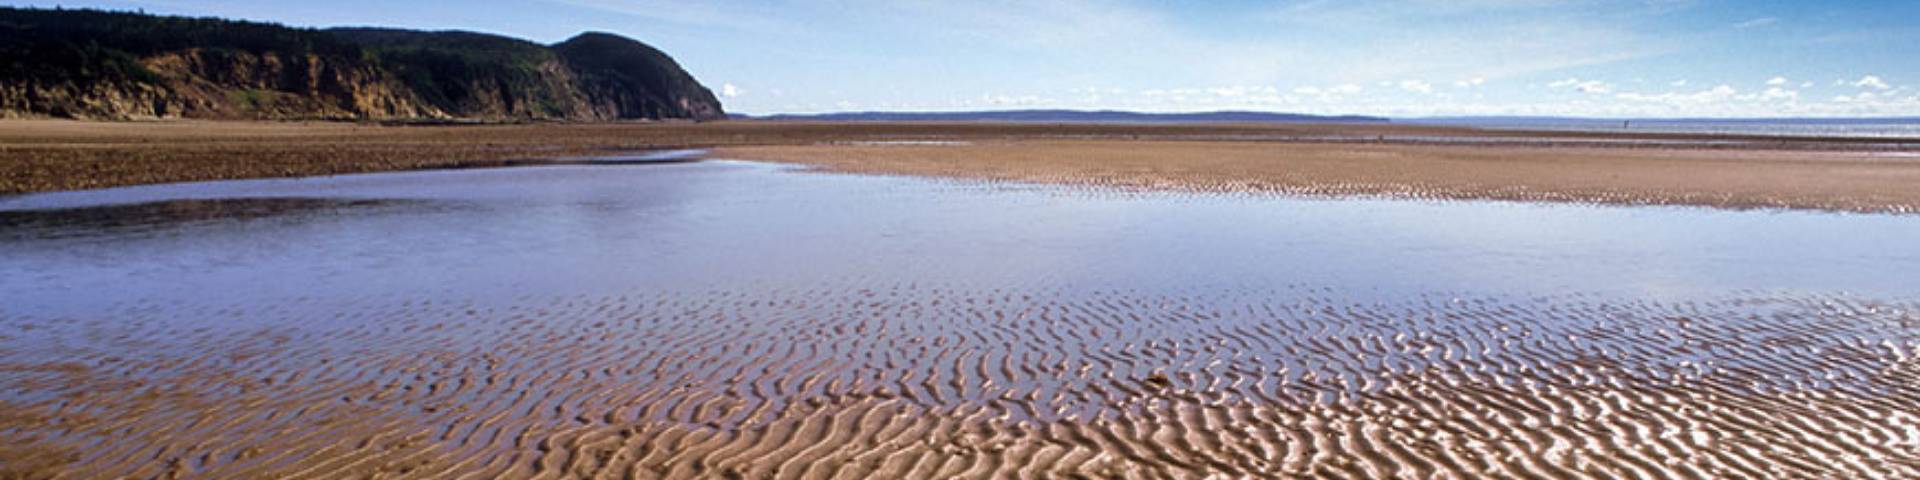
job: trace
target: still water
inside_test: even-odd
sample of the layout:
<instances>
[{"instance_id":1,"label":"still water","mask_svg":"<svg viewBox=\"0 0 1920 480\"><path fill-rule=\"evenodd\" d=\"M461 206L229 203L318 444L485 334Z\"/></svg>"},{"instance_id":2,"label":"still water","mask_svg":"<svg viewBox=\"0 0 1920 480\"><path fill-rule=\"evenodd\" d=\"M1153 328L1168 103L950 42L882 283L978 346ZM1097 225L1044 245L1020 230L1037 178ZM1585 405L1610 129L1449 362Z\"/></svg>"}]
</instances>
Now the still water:
<instances>
[{"instance_id":1,"label":"still water","mask_svg":"<svg viewBox=\"0 0 1920 480\"><path fill-rule=\"evenodd\" d=\"M224 301L387 294L612 292L665 288L793 288L824 284L934 283L975 288L1133 288L1181 292L1211 287L1331 289L1360 297L1449 292L1514 295L1597 294L1645 299L1745 291L1842 293L1901 298L1920 293L1920 217L1785 211L1730 211L1695 208L1234 196L1071 190L1057 187L824 174L753 162L711 161L690 164L549 167L401 173L163 185L21 196L0 200L0 286L11 313L79 313L129 299L217 297Z\"/></svg>"}]
</instances>

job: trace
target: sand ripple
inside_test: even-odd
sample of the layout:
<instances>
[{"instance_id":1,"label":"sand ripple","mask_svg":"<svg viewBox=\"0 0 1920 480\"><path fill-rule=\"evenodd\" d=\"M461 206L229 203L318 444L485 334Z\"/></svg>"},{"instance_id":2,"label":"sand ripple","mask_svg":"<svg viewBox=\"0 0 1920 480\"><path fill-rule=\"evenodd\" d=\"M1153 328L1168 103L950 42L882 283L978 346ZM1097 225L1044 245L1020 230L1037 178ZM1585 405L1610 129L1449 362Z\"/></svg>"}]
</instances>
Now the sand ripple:
<instances>
[{"instance_id":1,"label":"sand ripple","mask_svg":"<svg viewBox=\"0 0 1920 480\"><path fill-rule=\"evenodd\" d=\"M951 289L899 284L883 288L742 292L659 292L610 297L516 298L473 301L369 300L352 306L305 300L267 306L126 304L111 318L0 317L0 433L15 440L0 452L6 473L62 477L746 478L1205 477L1615 478L1920 477L1920 318L1913 303L1884 303L1844 296L1753 294L1687 303L1580 297L1516 298L1434 295L1393 302L1353 302L1322 291L1246 291L1182 295L1125 291Z\"/></svg>"}]
</instances>

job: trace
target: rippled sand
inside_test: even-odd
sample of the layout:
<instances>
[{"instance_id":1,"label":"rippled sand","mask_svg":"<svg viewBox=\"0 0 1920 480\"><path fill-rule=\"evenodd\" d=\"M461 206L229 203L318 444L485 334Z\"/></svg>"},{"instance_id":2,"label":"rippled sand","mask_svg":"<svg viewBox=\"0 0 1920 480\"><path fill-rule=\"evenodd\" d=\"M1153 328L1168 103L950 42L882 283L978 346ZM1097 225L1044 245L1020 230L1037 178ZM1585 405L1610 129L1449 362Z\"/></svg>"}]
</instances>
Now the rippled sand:
<instances>
[{"instance_id":1,"label":"rippled sand","mask_svg":"<svg viewBox=\"0 0 1920 480\"><path fill-rule=\"evenodd\" d=\"M808 164L839 172L970 178L1099 187L1234 193L1255 192L1321 196L1377 196L1430 199L1479 199L1636 205L1682 205L1730 208L1769 208L1914 213L1920 208L1920 162L1879 150L1821 151L1815 147L1846 147L1811 143L1718 144L1706 139L1691 141L1619 138L1567 143L1550 138L1478 139L1467 137L1379 137L1384 141L1239 141L1231 139L1076 140L1017 138L963 145L905 145L835 144L730 147L718 150L717 156Z\"/></svg>"},{"instance_id":2,"label":"rippled sand","mask_svg":"<svg viewBox=\"0 0 1920 480\"><path fill-rule=\"evenodd\" d=\"M1633 132L1599 133L1492 130L1404 124L1103 124L728 121L705 123L542 124L402 127L320 122L88 122L0 119L0 195L161 183L540 164L670 149L746 147L737 158L799 161L875 173L952 174L1080 184L1117 183L1138 186L1398 195L1410 193L1443 198L1493 198L1913 211L1920 203L1912 187L1920 178L1920 144L1913 139L1784 137ZM956 146L966 146L967 159L938 156ZM1267 154L1244 155L1250 143ZM884 148L886 159L863 154ZM1022 142L1013 152L1003 147L1010 141Z\"/></svg>"},{"instance_id":3,"label":"rippled sand","mask_svg":"<svg viewBox=\"0 0 1920 480\"><path fill-rule=\"evenodd\" d=\"M1170 292L950 288L914 283L800 290L669 291L613 296L487 298L465 301L389 298L342 304L313 300L267 305L156 301L125 304L103 318L1 318L0 386L15 393L0 417L0 467L23 476L246 478L736 477L740 478L1231 477L1489 477L1912 478L1920 475L1920 322L1915 305L1842 296L1754 293L1693 302L1625 301L1575 295L1534 298L1434 295L1390 303L1354 301L1320 289Z\"/></svg>"}]
</instances>

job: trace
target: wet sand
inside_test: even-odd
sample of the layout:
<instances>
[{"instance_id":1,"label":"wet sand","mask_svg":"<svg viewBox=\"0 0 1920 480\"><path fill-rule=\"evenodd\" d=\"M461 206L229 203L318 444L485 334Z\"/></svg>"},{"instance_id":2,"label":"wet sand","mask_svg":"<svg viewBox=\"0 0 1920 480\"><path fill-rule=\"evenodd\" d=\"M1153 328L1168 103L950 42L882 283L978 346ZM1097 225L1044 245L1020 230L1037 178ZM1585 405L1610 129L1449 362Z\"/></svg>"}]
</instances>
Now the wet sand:
<instances>
[{"instance_id":1,"label":"wet sand","mask_svg":"<svg viewBox=\"0 0 1920 480\"><path fill-rule=\"evenodd\" d=\"M1914 140L1506 131L1393 124L1095 125L971 123L827 123L743 121L710 123L387 126L328 123L196 122L124 123L0 120L0 194L97 188L155 183L430 169L530 165L658 150L717 147L721 157L806 163L849 172L945 176L1088 185L1212 191L1651 204L1901 212L1920 210L1920 144Z\"/></svg>"},{"instance_id":2,"label":"wet sand","mask_svg":"<svg viewBox=\"0 0 1920 480\"><path fill-rule=\"evenodd\" d=\"M1478 199L1626 204L1690 205L1729 208L1775 208L1883 212L1920 212L1920 155L1894 151L1834 151L1715 147L1709 144L1599 144L1511 138L1507 141L1420 142L1025 140L941 144L873 143L724 148L718 156L802 163L838 172L920 175L1107 187L1234 193L1254 192L1330 196L1364 195L1439 199Z\"/></svg>"},{"instance_id":3,"label":"wet sand","mask_svg":"<svg viewBox=\"0 0 1920 480\"><path fill-rule=\"evenodd\" d=\"M287 177L444 168L472 168L550 163L554 159L623 155L646 151L738 145L796 145L829 142L915 139L1096 138L1252 136L1292 138L1344 135L1426 134L1443 135L1464 129L1383 125L1156 125L926 124L907 123L865 124L786 122L650 123L393 126L324 122L94 122L0 119L0 194L100 188L145 184L232 179Z\"/></svg>"},{"instance_id":4,"label":"wet sand","mask_svg":"<svg viewBox=\"0 0 1920 480\"><path fill-rule=\"evenodd\" d=\"M1914 478L1920 464L1920 301L1911 292L1916 225L1906 216L1456 202L1293 199L1191 192L1002 185L813 173L768 165L712 162L636 167L582 165L163 186L54 195L38 210L0 212L0 433L0 478L563 478Z\"/></svg>"},{"instance_id":5,"label":"wet sand","mask_svg":"<svg viewBox=\"0 0 1920 480\"><path fill-rule=\"evenodd\" d=\"M76 320L81 328L51 325L54 319L12 319L12 325L95 336L82 342L57 335L4 352L0 373L8 388L32 393L7 404L0 425L14 446L0 451L8 473L32 477L359 478L1030 478L1057 477L1184 478L1304 476L1388 478L1910 478L1920 473L1920 378L1913 336L1916 306L1817 296L1730 297L1696 302L1603 302L1572 297L1530 299L1418 297L1395 303L1358 303L1286 290L1165 295L1124 292L1004 291L900 286L779 292L655 292L616 296L522 297L510 302L408 299L353 305L209 305L197 315L244 324L255 317L323 323L310 312L379 319L345 330L289 326L178 331L146 311L169 311L164 303L130 305L111 319ZM61 363L18 363L15 356L61 354Z\"/></svg>"}]
</instances>

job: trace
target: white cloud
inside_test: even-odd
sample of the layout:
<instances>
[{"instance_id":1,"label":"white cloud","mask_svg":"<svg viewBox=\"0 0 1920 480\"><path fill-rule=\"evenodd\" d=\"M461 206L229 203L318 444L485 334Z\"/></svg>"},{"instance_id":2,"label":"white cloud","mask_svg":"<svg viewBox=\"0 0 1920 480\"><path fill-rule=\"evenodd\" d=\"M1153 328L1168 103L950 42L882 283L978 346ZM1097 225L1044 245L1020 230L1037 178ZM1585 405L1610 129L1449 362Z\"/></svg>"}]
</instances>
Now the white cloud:
<instances>
[{"instance_id":1,"label":"white cloud","mask_svg":"<svg viewBox=\"0 0 1920 480\"><path fill-rule=\"evenodd\" d=\"M1689 49L1688 44L1653 40L1653 34L1626 20L1662 15L1680 0L1650 0L1626 2L1602 2L1595 0L1399 0L1368 2L1325 0L1299 0L1282 2L1253 2L1275 4L1267 14L1258 16L1281 31L1298 32L1292 43L1301 44L1301 39L1338 38L1331 42L1308 40L1316 45L1304 50L1273 44L1272 48L1289 48L1305 59L1369 59L1365 62L1334 61L1304 73L1339 79L1454 78L1479 77L1498 80L1575 67L1598 65L1663 55ZM1363 33L1373 41L1348 41L1352 34Z\"/></svg>"},{"instance_id":2,"label":"white cloud","mask_svg":"<svg viewBox=\"0 0 1920 480\"><path fill-rule=\"evenodd\" d=\"M1195 97L1204 96L1203 93L1217 98L1236 102L1251 99L1264 98L1279 95L1279 89L1271 86L1249 86L1233 85L1235 86L1213 87L1202 89L1183 89L1161 90L1155 93L1162 95L1173 95L1183 97L1193 96ZM1113 93L1117 94L1121 92L1116 89Z\"/></svg>"},{"instance_id":3,"label":"white cloud","mask_svg":"<svg viewBox=\"0 0 1920 480\"><path fill-rule=\"evenodd\" d=\"M1182 112L1237 109L1325 114L1361 114L1391 116L1469 115L1565 115L1607 117L1720 117L1900 115L1920 110L1920 98L1897 89L1885 91L1862 91L1836 98L1813 95L1784 86L1745 90L1724 84L1702 89L1670 89L1664 92L1631 91L1632 86L1610 95L1517 102L1495 99L1490 103L1476 95L1452 96L1437 90L1434 95L1413 97L1402 94L1396 81L1391 89L1377 89L1368 84L1345 84L1333 86L1304 86L1292 89L1257 86L1185 87L1133 90L1106 95L1083 96L1094 93L1105 94L1118 89L1098 88L1061 89L1055 92L1074 94L1066 96L1005 92L950 99L945 103L884 102L843 105L842 111L858 107L870 109L949 110L1024 108L1120 109L1153 112Z\"/></svg>"},{"instance_id":4,"label":"white cloud","mask_svg":"<svg viewBox=\"0 0 1920 480\"><path fill-rule=\"evenodd\" d=\"M1343 102L1353 100L1351 97L1364 91L1363 87L1357 84L1348 83L1328 87L1308 86L1297 87L1291 90L1292 94L1301 96L1310 97L1321 102ZM1277 89L1264 96L1275 98L1281 98ZM1298 97L1286 96L1289 101L1298 100ZM1394 85L1388 81L1387 85Z\"/></svg>"},{"instance_id":5,"label":"white cloud","mask_svg":"<svg viewBox=\"0 0 1920 480\"><path fill-rule=\"evenodd\" d=\"M1708 89L1689 93L1673 92L1658 94L1646 94L1631 92L1623 92L1614 96L1618 99L1637 102L1657 103L1680 106L1691 106L1714 103L1734 98L1738 92L1735 88L1724 84Z\"/></svg>"},{"instance_id":6,"label":"white cloud","mask_svg":"<svg viewBox=\"0 0 1920 480\"><path fill-rule=\"evenodd\" d=\"M1348 83L1324 87L1316 86L1302 86L1291 89L1289 94L1283 94L1280 90L1268 87L1263 89L1247 99L1253 103L1264 104L1293 104L1305 100L1313 100L1325 104L1348 103L1365 103L1373 99L1357 95L1366 90L1361 85ZM1389 81L1388 85L1395 85Z\"/></svg>"},{"instance_id":7,"label":"white cloud","mask_svg":"<svg viewBox=\"0 0 1920 480\"><path fill-rule=\"evenodd\" d=\"M1549 83L1548 86L1552 88L1561 89L1569 88L1583 93L1598 94L1602 94L1609 93L1613 90L1613 86L1605 82L1594 80L1583 80L1576 78L1569 78Z\"/></svg>"},{"instance_id":8,"label":"white cloud","mask_svg":"<svg viewBox=\"0 0 1920 480\"><path fill-rule=\"evenodd\" d=\"M1860 79L1851 83L1852 86L1859 88L1870 88L1880 90L1886 90L1892 88L1879 77L1874 75L1866 75Z\"/></svg>"},{"instance_id":9,"label":"white cloud","mask_svg":"<svg viewBox=\"0 0 1920 480\"><path fill-rule=\"evenodd\" d=\"M1186 12L1131 0L829 0L822 2L750 0L540 0L615 11L652 20L611 19L599 29L644 24L726 38L752 34L753 44L808 55L786 71L750 69L712 49L688 48L689 68L756 87L718 84L714 91L746 111L773 109L778 104L832 106L844 90L883 97L897 105L943 106L1068 104L1082 108L1161 109L1280 104L1323 113L1545 114L1550 115L1784 115L1863 105L1825 101L1835 94L1875 93L1875 108L1901 115L1917 114L1912 89L1899 73L1862 65L1836 87L1784 78L1786 70L1807 79L1813 73L1783 68L1776 77L1725 78L1741 89L1722 94L1708 65L1685 64L1653 75L1639 69L1618 70L1594 65L1689 51L1715 56L1725 41L1748 42L1806 27L1799 19L1719 17L1704 29L1670 30L1650 5L1707 3L1696 0L1391 0L1380 2L1297 0L1245 9L1233 25L1198 24ZM934 61L906 54L953 45L970 46ZM1102 85L1115 80L1130 88L1085 88L1064 96L1067 85ZM877 72L851 81L838 74L864 65ZM887 106L878 98L856 94L859 107ZM1667 103L1709 100L1716 106L1672 107ZM1738 65L1768 69L1788 67L1792 62ZM1892 74L1891 80L1859 75L1867 72ZM864 48L874 38L889 38L887 44ZM1011 77L988 66L1022 73ZM1244 31L1273 35L1219 34ZM939 19L930 23L902 19Z\"/></svg>"},{"instance_id":10,"label":"white cloud","mask_svg":"<svg viewBox=\"0 0 1920 480\"><path fill-rule=\"evenodd\" d=\"M1056 105L1061 103L1056 99L1034 95L981 94L976 105L1001 107L1006 106L1027 107L1045 105Z\"/></svg>"},{"instance_id":11,"label":"white cloud","mask_svg":"<svg viewBox=\"0 0 1920 480\"><path fill-rule=\"evenodd\" d=\"M1883 97L1872 92L1863 92L1856 95L1849 96L1845 95L1833 97L1833 101L1837 103L1871 103Z\"/></svg>"}]
</instances>

